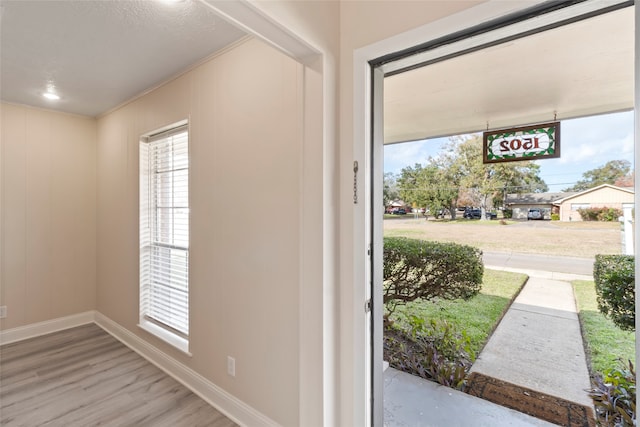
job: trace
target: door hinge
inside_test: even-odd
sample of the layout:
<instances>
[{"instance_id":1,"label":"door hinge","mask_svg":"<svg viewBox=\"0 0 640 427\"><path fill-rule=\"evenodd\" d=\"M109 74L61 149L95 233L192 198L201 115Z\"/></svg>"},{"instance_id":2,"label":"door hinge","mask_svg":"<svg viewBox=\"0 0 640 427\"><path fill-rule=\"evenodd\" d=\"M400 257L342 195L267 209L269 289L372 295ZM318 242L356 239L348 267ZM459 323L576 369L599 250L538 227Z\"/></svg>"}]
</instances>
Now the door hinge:
<instances>
[{"instance_id":1,"label":"door hinge","mask_svg":"<svg viewBox=\"0 0 640 427\"><path fill-rule=\"evenodd\" d=\"M367 255L370 256L371 256L372 250L371 251L372 247L372 246L373 245L369 244L367 250Z\"/></svg>"},{"instance_id":2,"label":"door hinge","mask_svg":"<svg viewBox=\"0 0 640 427\"><path fill-rule=\"evenodd\" d=\"M367 313L371 312L372 307L372 303L371 299L369 299L365 301L365 313Z\"/></svg>"}]
</instances>

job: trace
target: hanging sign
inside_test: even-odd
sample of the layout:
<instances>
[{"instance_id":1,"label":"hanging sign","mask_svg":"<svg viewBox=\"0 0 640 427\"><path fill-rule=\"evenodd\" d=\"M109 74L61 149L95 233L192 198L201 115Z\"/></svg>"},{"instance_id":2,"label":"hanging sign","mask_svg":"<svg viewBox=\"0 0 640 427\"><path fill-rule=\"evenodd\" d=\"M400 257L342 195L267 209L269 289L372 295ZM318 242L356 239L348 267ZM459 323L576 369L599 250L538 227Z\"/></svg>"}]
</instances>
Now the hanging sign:
<instances>
[{"instance_id":1,"label":"hanging sign","mask_svg":"<svg viewBox=\"0 0 640 427\"><path fill-rule=\"evenodd\" d=\"M555 158L560 157L560 122L554 122L529 126L489 131L483 133L483 163L495 163L499 162L533 160L547 158Z\"/></svg>"}]
</instances>

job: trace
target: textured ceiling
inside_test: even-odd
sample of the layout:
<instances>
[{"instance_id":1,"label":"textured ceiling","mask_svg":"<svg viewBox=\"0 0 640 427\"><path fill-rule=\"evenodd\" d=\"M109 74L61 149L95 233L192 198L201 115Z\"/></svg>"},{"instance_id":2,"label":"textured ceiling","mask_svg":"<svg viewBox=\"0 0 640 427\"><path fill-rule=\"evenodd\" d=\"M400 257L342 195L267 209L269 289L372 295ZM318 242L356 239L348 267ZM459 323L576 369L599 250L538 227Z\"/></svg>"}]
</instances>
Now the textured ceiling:
<instances>
[{"instance_id":1,"label":"textured ceiling","mask_svg":"<svg viewBox=\"0 0 640 427\"><path fill-rule=\"evenodd\" d=\"M404 73L385 78L385 144L458 134L552 120L557 112L557 119L563 119L623 110L633 108L634 42L634 25L633 6L621 10L551 30Z\"/></svg>"},{"instance_id":2,"label":"textured ceiling","mask_svg":"<svg viewBox=\"0 0 640 427\"><path fill-rule=\"evenodd\" d=\"M244 36L243 32L217 17L208 7L195 0L188 0L172 3L160 0L54 1L13 1L1 0L0 49L0 96L3 101L29 105L91 116L96 116L151 88L186 69L190 66ZM41 97L50 84L62 98L54 102Z\"/></svg>"}]
</instances>

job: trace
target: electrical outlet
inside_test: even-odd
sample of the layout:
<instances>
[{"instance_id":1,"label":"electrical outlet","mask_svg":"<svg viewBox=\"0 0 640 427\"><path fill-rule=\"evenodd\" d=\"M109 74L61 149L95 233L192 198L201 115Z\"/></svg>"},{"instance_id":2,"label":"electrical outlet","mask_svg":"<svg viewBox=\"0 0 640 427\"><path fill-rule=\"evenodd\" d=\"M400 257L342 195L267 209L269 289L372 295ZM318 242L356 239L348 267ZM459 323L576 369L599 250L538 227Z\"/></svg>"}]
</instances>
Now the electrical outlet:
<instances>
[{"instance_id":1,"label":"electrical outlet","mask_svg":"<svg viewBox=\"0 0 640 427\"><path fill-rule=\"evenodd\" d=\"M228 355L227 362L227 371L230 376L235 377L235 360L233 357L229 356Z\"/></svg>"},{"instance_id":2,"label":"electrical outlet","mask_svg":"<svg viewBox=\"0 0 640 427\"><path fill-rule=\"evenodd\" d=\"M0 306L0 319L8 317L7 316L7 306Z\"/></svg>"}]
</instances>

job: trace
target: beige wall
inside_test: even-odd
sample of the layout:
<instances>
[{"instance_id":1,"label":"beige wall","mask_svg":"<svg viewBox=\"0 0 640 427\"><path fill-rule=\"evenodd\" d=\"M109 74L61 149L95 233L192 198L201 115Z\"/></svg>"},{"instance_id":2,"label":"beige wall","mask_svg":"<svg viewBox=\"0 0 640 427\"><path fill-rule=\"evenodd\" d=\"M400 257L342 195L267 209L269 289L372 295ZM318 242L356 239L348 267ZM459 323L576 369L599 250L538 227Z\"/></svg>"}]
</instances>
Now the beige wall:
<instances>
[{"instance_id":1,"label":"beige wall","mask_svg":"<svg viewBox=\"0 0 640 427\"><path fill-rule=\"evenodd\" d=\"M298 350L301 223L302 66L257 40L249 40L141 98L99 119L98 131L98 311L145 339L246 403L284 426L298 425ZM190 190L191 212L190 273L190 358L138 328L138 143L140 135L186 118L190 118ZM236 358L236 377L229 377L226 372L227 355Z\"/></svg>"},{"instance_id":2,"label":"beige wall","mask_svg":"<svg viewBox=\"0 0 640 427\"><path fill-rule=\"evenodd\" d=\"M622 209L622 204L634 203L634 194L627 191L609 187L603 187L603 188L573 197L563 202L560 206L560 220L565 221L582 221L580 214L576 211L572 211L572 205L577 204L588 204L592 207L609 207L618 209Z\"/></svg>"},{"instance_id":3,"label":"beige wall","mask_svg":"<svg viewBox=\"0 0 640 427\"><path fill-rule=\"evenodd\" d=\"M351 377L352 372L342 371L339 362L339 334L350 326L341 322L338 305L340 293L344 288L336 277L342 257L338 242L339 237L338 218L339 209L338 190L339 183L337 125L339 115L337 103L338 87L337 77L338 69L340 29L339 1L258 1L254 3L262 12L286 28L319 52L317 56L300 58L305 64L304 136L305 142L303 157L302 261L304 266L301 274L299 347L300 363L299 426L342 425L338 419L340 407L350 409L342 403L343 396L350 396L351 390L341 390L341 377Z\"/></svg>"},{"instance_id":4,"label":"beige wall","mask_svg":"<svg viewBox=\"0 0 640 427\"><path fill-rule=\"evenodd\" d=\"M0 305L7 305L8 316L0 322L0 329L8 329L95 309L96 282L96 121L92 119L2 103L1 108L1 134L0 141L1 163L1 240Z\"/></svg>"}]
</instances>

